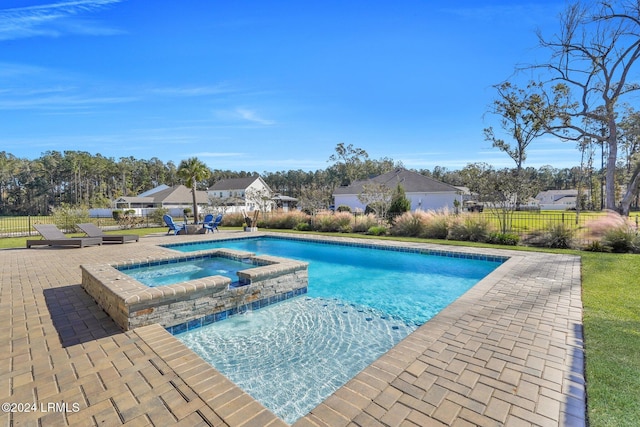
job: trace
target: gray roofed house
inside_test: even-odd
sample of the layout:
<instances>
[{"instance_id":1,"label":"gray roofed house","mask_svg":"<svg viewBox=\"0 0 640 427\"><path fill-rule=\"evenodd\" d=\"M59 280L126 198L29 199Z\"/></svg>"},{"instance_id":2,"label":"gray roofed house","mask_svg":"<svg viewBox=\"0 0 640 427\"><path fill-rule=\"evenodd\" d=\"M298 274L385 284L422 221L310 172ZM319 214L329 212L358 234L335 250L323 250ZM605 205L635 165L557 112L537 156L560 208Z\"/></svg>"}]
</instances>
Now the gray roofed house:
<instances>
[{"instance_id":1,"label":"gray roofed house","mask_svg":"<svg viewBox=\"0 0 640 427\"><path fill-rule=\"evenodd\" d=\"M249 177L225 179L219 181L209 188L208 192L211 203L221 208L226 212L237 212L258 210L269 211L273 206L271 199L273 196L273 192L266 182L259 176L249 176Z\"/></svg>"},{"instance_id":2,"label":"gray roofed house","mask_svg":"<svg viewBox=\"0 0 640 427\"><path fill-rule=\"evenodd\" d=\"M578 190L574 189L568 189L564 190L548 190L540 192L536 195L535 199L539 204L540 210L560 210L575 209L578 196Z\"/></svg>"},{"instance_id":3,"label":"gray roofed house","mask_svg":"<svg viewBox=\"0 0 640 427\"><path fill-rule=\"evenodd\" d=\"M333 193L335 206L345 205L355 209L366 209L364 205L357 197L363 193L366 184L382 184L393 190L399 183L404 190L411 203L411 210L438 210L447 208L453 209L455 200L461 198L461 192L458 188L412 171L402 168L398 168L392 171L367 180L354 181L351 185L336 188Z\"/></svg>"},{"instance_id":4,"label":"gray roofed house","mask_svg":"<svg viewBox=\"0 0 640 427\"><path fill-rule=\"evenodd\" d=\"M157 208L161 207L168 208L192 207L192 198L191 189L183 185L175 185L177 186L163 188L157 191L149 191L141 194L148 194L145 196L121 197L115 200L116 207L120 209L143 208ZM206 191L196 191L196 200L198 204L208 204L208 196Z\"/></svg>"}]
</instances>

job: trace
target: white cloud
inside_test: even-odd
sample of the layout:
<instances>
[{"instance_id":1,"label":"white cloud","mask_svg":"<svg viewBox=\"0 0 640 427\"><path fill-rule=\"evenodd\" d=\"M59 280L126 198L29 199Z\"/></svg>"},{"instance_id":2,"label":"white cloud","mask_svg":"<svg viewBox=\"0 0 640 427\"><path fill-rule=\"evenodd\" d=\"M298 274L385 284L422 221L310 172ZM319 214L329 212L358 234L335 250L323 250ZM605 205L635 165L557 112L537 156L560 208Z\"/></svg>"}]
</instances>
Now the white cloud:
<instances>
[{"instance_id":1,"label":"white cloud","mask_svg":"<svg viewBox=\"0 0 640 427\"><path fill-rule=\"evenodd\" d=\"M249 122L267 126L275 124L276 122L272 120L266 119L260 116L255 110L249 109L243 107L239 107L231 110L218 110L214 111L214 115L219 119L225 121L247 121Z\"/></svg>"},{"instance_id":2,"label":"white cloud","mask_svg":"<svg viewBox=\"0 0 640 427\"><path fill-rule=\"evenodd\" d=\"M235 92L234 88L227 84L222 83L217 85L207 86L185 87L164 87L151 89L150 92L154 94L160 95L186 97L199 96L215 95Z\"/></svg>"},{"instance_id":3,"label":"white cloud","mask_svg":"<svg viewBox=\"0 0 640 427\"><path fill-rule=\"evenodd\" d=\"M265 125L270 125L275 124L275 121L262 118L256 112L252 110L241 108L236 108L236 112L239 116L241 118L248 121L257 123Z\"/></svg>"},{"instance_id":4,"label":"white cloud","mask_svg":"<svg viewBox=\"0 0 640 427\"><path fill-rule=\"evenodd\" d=\"M6 9L0 9L0 41L40 36L55 37L65 33L73 33L99 35L106 35L120 33L120 31L108 28L86 20L69 21L68 18L76 15L93 12L110 5L118 3L124 0L78 0L60 2L36 6Z\"/></svg>"},{"instance_id":5,"label":"white cloud","mask_svg":"<svg viewBox=\"0 0 640 427\"><path fill-rule=\"evenodd\" d=\"M93 107L98 105L126 103L136 101L138 98L130 97L94 97L74 96L52 95L53 96L29 97L0 100L0 110L49 109L53 110L64 109L72 109Z\"/></svg>"}]
</instances>

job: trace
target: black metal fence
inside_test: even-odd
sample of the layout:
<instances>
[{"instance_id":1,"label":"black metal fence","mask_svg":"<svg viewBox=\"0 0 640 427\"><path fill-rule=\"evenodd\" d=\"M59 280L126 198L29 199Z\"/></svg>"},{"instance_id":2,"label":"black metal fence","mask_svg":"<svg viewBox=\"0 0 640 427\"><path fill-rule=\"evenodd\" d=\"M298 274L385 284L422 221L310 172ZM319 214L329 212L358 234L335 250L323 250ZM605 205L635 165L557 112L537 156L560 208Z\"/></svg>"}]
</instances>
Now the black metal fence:
<instances>
[{"instance_id":1,"label":"black metal fence","mask_svg":"<svg viewBox=\"0 0 640 427\"><path fill-rule=\"evenodd\" d=\"M5 237L16 237L36 235L37 233L33 227L34 224L56 224L63 232L70 233L78 231L74 225L78 222L71 219L57 218L50 216L29 215L25 216L0 216L0 238ZM151 216L130 216L127 220L118 222L110 217L93 217L80 222L91 222L104 229L139 228L157 227L160 226Z\"/></svg>"},{"instance_id":2,"label":"black metal fence","mask_svg":"<svg viewBox=\"0 0 640 427\"><path fill-rule=\"evenodd\" d=\"M479 213L474 213L490 224L498 231L502 228L504 221L508 221L507 230L522 237L526 236L538 230L547 230L551 226L562 224L577 231L588 234L590 228L596 223L606 218L607 214L602 212L582 212L578 214L574 211L550 212L531 212L515 211L509 218L503 217L498 213L486 211ZM71 218L67 220L50 216L26 215L28 216L0 216L0 237L15 237L36 235L37 233L33 227L34 224L55 224L63 231L68 233L77 232L75 225L77 221ZM162 226L152 216L144 215L131 215L123 220L117 221L110 217L94 217L79 222L92 222L104 229L140 228L157 227ZM634 211L627 220L639 230L640 213Z\"/></svg>"}]
</instances>

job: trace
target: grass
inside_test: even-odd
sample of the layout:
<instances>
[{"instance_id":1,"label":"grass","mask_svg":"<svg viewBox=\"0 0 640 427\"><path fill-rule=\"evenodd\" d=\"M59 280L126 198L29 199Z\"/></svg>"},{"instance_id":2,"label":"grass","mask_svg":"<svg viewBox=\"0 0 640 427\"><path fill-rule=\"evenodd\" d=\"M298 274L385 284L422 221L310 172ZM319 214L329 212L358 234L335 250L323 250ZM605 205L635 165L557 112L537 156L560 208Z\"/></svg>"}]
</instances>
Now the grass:
<instances>
[{"instance_id":1,"label":"grass","mask_svg":"<svg viewBox=\"0 0 640 427\"><path fill-rule=\"evenodd\" d=\"M26 240L36 240L41 237L36 233L32 236L12 237L0 238L0 249L19 248L26 248ZM168 227L153 227L151 228L139 228L123 230L109 231L105 231L105 234L136 234L140 236L161 232L166 233ZM68 233L68 237L80 237L85 236L83 233Z\"/></svg>"},{"instance_id":2,"label":"grass","mask_svg":"<svg viewBox=\"0 0 640 427\"><path fill-rule=\"evenodd\" d=\"M582 261L583 317L586 358L586 371L589 425L593 427L636 426L640 417L640 334L640 269L640 255L598 253L564 250L543 250L554 253L570 253L580 256ZM399 241L422 242L471 247L498 247L485 244L412 238L382 237ZM0 239L0 248L25 247L26 237ZM167 231L165 227L155 228L133 229L114 233L124 232L142 235ZM527 251L544 251L538 248L504 246L505 249ZM356 234L339 234L345 236L364 238L381 238ZM332 234L328 233L308 233L313 234Z\"/></svg>"},{"instance_id":3,"label":"grass","mask_svg":"<svg viewBox=\"0 0 640 427\"><path fill-rule=\"evenodd\" d=\"M583 302L584 308L583 317L586 353L586 369L589 421L591 426L637 426L640 418L640 259L637 255L583 253L582 260Z\"/></svg>"}]
</instances>

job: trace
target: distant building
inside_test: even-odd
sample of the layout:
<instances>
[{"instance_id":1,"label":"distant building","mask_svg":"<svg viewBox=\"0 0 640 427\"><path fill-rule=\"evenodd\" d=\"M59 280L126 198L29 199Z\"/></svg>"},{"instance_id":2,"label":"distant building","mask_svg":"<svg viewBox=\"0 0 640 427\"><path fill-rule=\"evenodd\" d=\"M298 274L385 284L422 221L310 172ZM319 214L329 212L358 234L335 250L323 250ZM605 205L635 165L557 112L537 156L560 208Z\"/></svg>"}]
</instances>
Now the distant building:
<instances>
[{"instance_id":1,"label":"distant building","mask_svg":"<svg viewBox=\"0 0 640 427\"><path fill-rule=\"evenodd\" d=\"M576 209L576 206L578 191L574 189L570 189L566 190L549 190L538 193L535 198L541 210L565 210Z\"/></svg>"},{"instance_id":2,"label":"distant building","mask_svg":"<svg viewBox=\"0 0 640 427\"><path fill-rule=\"evenodd\" d=\"M382 184L393 190L400 184L411 203L411 210L429 210L454 209L454 200L461 201L461 192L458 188L412 171L401 168L398 168L392 171L367 180L356 181L350 185L336 188L333 194L335 206L347 205L353 210L359 209L363 210L367 208L358 198L367 184Z\"/></svg>"},{"instance_id":3,"label":"distant building","mask_svg":"<svg viewBox=\"0 0 640 427\"><path fill-rule=\"evenodd\" d=\"M191 189L183 185L178 185L171 187L162 185L133 197L120 197L113 202L116 209L123 210L133 210L139 215L145 215L158 208L162 208L169 209L169 214L173 216L182 216L185 208L193 209L193 203ZM196 200L199 205L204 206L208 205L208 198L206 192L197 190L196 193Z\"/></svg>"},{"instance_id":4,"label":"distant building","mask_svg":"<svg viewBox=\"0 0 640 427\"><path fill-rule=\"evenodd\" d=\"M272 190L260 176L251 176L243 178L224 179L217 182L208 190L209 200L211 204L227 213L234 212L248 212L256 210L269 211L273 208L274 204L272 198L274 194Z\"/></svg>"}]
</instances>

